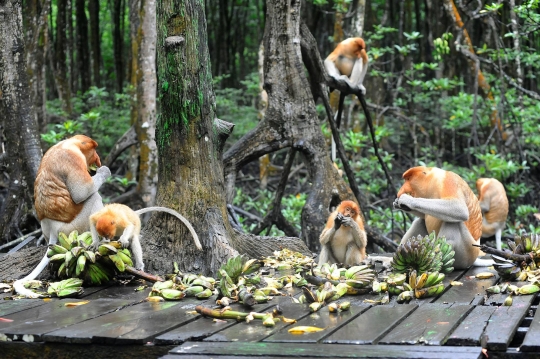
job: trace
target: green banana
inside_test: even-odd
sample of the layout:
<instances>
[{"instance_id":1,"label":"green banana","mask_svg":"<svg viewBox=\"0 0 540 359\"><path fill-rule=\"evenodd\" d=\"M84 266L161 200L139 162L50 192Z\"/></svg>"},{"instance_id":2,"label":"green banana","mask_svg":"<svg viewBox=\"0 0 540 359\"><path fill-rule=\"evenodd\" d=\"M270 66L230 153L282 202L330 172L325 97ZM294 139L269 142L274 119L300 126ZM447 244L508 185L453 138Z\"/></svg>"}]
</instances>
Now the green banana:
<instances>
[{"instance_id":1,"label":"green banana","mask_svg":"<svg viewBox=\"0 0 540 359\"><path fill-rule=\"evenodd\" d=\"M186 297L192 297L204 291L205 289L204 287L200 286L191 286L184 290L184 292Z\"/></svg>"},{"instance_id":2,"label":"green banana","mask_svg":"<svg viewBox=\"0 0 540 359\"><path fill-rule=\"evenodd\" d=\"M78 278L83 271L84 271L87 257L83 255L80 255L77 260L77 264L75 274Z\"/></svg>"},{"instance_id":3,"label":"green banana","mask_svg":"<svg viewBox=\"0 0 540 359\"><path fill-rule=\"evenodd\" d=\"M183 292L175 289L170 289L166 288L161 290L161 296L166 299L169 300L178 300L182 299L185 295Z\"/></svg>"},{"instance_id":4,"label":"green banana","mask_svg":"<svg viewBox=\"0 0 540 359\"><path fill-rule=\"evenodd\" d=\"M211 290L207 288L201 292L196 294L196 298L200 299L204 299L209 298L213 294Z\"/></svg>"}]
</instances>

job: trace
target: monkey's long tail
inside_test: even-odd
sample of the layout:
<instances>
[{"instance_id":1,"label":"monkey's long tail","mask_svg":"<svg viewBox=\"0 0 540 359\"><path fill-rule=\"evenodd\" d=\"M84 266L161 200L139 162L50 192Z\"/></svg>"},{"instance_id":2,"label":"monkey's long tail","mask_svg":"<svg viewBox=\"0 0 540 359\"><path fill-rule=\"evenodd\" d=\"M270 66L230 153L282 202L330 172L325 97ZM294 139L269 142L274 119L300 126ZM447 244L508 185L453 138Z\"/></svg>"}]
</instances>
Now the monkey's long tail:
<instances>
[{"instance_id":1,"label":"monkey's long tail","mask_svg":"<svg viewBox=\"0 0 540 359\"><path fill-rule=\"evenodd\" d=\"M194 229L188 220L176 211L172 209L165 207L148 207L135 211L138 215L153 211L160 211L168 213L176 217L182 221L191 233L193 237L196 247L200 250L202 250L202 246L196 233Z\"/></svg>"}]
</instances>

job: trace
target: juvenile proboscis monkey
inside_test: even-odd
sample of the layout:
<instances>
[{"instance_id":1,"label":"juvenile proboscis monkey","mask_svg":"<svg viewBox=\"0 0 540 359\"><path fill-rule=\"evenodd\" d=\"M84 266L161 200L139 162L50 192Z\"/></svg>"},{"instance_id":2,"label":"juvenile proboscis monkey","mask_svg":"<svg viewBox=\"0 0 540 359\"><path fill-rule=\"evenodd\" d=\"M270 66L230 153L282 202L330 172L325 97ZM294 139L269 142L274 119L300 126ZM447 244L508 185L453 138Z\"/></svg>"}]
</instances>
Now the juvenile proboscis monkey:
<instances>
[{"instance_id":1,"label":"juvenile proboscis monkey","mask_svg":"<svg viewBox=\"0 0 540 359\"><path fill-rule=\"evenodd\" d=\"M339 43L331 54L325 59L324 64L328 74L336 79L343 80L352 88L360 88L363 94L365 94L366 90L362 84L367 71L368 63L368 58L365 43L363 39L359 37L349 38Z\"/></svg>"},{"instance_id":2,"label":"juvenile proboscis monkey","mask_svg":"<svg viewBox=\"0 0 540 359\"><path fill-rule=\"evenodd\" d=\"M130 248L133 256L136 269L140 270L144 270L143 256L140 241L141 221L139 215L152 211L160 211L168 213L180 219L186 226L192 234L195 244L199 250L203 250L197 235L190 223L181 215L177 211L164 207L150 207L134 211L127 206L122 204L109 204L99 211L90 216L90 228L93 240L91 248L96 249L100 243L99 236L104 237L107 241L117 237L123 248Z\"/></svg>"},{"instance_id":3,"label":"juvenile proboscis monkey","mask_svg":"<svg viewBox=\"0 0 540 359\"><path fill-rule=\"evenodd\" d=\"M483 217L482 226L482 237L485 238L495 235L497 250L502 248L501 238L502 236L502 231L505 227L508 213L509 205L504 187L501 182L493 178L479 178L476 182L478 197Z\"/></svg>"},{"instance_id":4,"label":"juvenile proboscis monkey","mask_svg":"<svg viewBox=\"0 0 540 359\"><path fill-rule=\"evenodd\" d=\"M460 176L453 172L434 167L412 167L403 174L405 182L397 194L397 198L394 202L394 208L409 212L418 217L413 223L402 239L402 242L409 238L419 235L425 236L434 231L438 237L443 236L452 246L455 252L455 260L454 267L458 269L464 269L474 264L484 266L493 263L489 261L476 260L479 254L479 248L472 245L478 244L482 229L482 215L478 200L468 185Z\"/></svg>"},{"instance_id":5,"label":"juvenile proboscis monkey","mask_svg":"<svg viewBox=\"0 0 540 359\"><path fill-rule=\"evenodd\" d=\"M97 143L89 137L82 135L76 135L53 146L44 155L37 173L34 188L34 196L36 213L41 225L43 234L50 244L57 244L59 231L67 234L77 229L79 233L88 231L89 227L88 220L91 214L103 208L102 198L97 191L111 174L109 168L101 165L101 161L96 151ZM25 282L35 279L50 262L46 254L37 266L30 274L14 283L14 288L17 293L31 298L36 298L40 296L23 286ZM88 169L94 166L98 166L95 176L90 176Z\"/></svg>"},{"instance_id":6,"label":"juvenile proboscis monkey","mask_svg":"<svg viewBox=\"0 0 540 359\"><path fill-rule=\"evenodd\" d=\"M327 263L341 263L351 265L360 263L366 256L366 251L367 239L359 206L353 201L347 200L342 202L330 215L326 225L320 236L320 242L322 246L319 258L319 264Z\"/></svg>"}]
</instances>

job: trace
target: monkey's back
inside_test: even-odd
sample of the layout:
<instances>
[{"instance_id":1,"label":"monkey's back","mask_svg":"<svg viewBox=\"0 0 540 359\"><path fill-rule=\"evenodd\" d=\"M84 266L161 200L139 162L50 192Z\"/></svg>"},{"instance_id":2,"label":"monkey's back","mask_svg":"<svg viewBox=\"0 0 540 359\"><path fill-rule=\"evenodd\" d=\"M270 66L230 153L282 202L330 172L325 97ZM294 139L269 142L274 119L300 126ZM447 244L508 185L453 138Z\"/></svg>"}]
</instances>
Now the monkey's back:
<instances>
[{"instance_id":1,"label":"monkey's back","mask_svg":"<svg viewBox=\"0 0 540 359\"><path fill-rule=\"evenodd\" d=\"M484 215L485 220L490 224L498 222L505 223L508 214L509 204L504 187L501 182L493 178L482 178L476 181L479 194L479 202L489 199L490 204L489 211L485 212Z\"/></svg>"},{"instance_id":2,"label":"monkey's back","mask_svg":"<svg viewBox=\"0 0 540 359\"><path fill-rule=\"evenodd\" d=\"M86 169L86 165L84 158L70 150L64 148L57 144L47 151L44 156L39 167L34 186L34 198L37 217L40 221L45 218L68 223L72 221L80 212L85 204L82 203L76 204L73 200L69 191L66 185L66 180L68 175L67 171L85 171L87 178L81 179L81 181L92 180Z\"/></svg>"}]
</instances>

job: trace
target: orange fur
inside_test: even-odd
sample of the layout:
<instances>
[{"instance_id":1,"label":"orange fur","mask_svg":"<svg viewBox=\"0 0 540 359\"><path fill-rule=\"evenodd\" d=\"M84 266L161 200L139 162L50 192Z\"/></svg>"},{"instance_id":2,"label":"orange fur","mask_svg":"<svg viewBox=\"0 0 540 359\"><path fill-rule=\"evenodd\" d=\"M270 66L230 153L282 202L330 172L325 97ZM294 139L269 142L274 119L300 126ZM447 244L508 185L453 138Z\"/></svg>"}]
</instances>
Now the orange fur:
<instances>
[{"instance_id":1,"label":"orange fur","mask_svg":"<svg viewBox=\"0 0 540 359\"><path fill-rule=\"evenodd\" d=\"M104 208L90 216L90 221L91 225L95 225L97 231L99 235L110 240L116 237L120 237L128 226L131 225L135 226L135 229L137 236L140 232L141 226L141 222L139 217L133 210L126 206L121 204L107 204Z\"/></svg>"},{"instance_id":2,"label":"orange fur","mask_svg":"<svg viewBox=\"0 0 540 359\"><path fill-rule=\"evenodd\" d=\"M408 169L403 175L405 182L398 192L397 196L398 198L405 193L417 198L438 199L445 199L460 198L464 200L467 206L469 213L469 219L464 223L475 240L479 240L481 235L482 223L482 217L478 201L476 197L466 182L458 175L453 172L441 170L435 171L431 168L421 166ZM442 224L441 220L432 216L426 215L426 226L429 234L433 231L438 232Z\"/></svg>"},{"instance_id":3,"label":"orange fur","mask_svg":"<svg viewBox=\"0 0 540 359\"><path fill-rule=\"evenodd\" d=\"M366 257L366 252L365 248L367 243L363 220L361 215L359 206L353 201L347 200L340 203L340 205L330 214L325 227L320 236L320 241L323 246L321 251L319 263L328 262L336 262L348 264L357 264ZM335 231L335 221L338 213L352 220L350 225L347 220Z\"/></svg>"},{"instance_id":4,"label":"orange fur","mask_svg":"<svg viewBox=\"0 0 540 359\"><path fill-rule=\"evenodd\" d=\"M67 180L84 184L92 183L92 178L87 170L89 166L94 165L101 166L101 161L95 149L98 145L95 141L85 135L76 135L51 147L45 154L39 167L35 183L34 191L35 205L37 216L40 221L45 218L70 223L82 210L84 203L78 203L74 202L66 184Z\"/></svg>"},{"instance_id":5,"label":"orange fur","mask_svg":"<svg viewBox=\"0 0 540 359\"><path fill-rule=\"evenodd\" d=\"M368 61L365 43L362 38L356 37L358 38L349 38L339 43L331 54L326 58L334 62L340 73L350 77L354 64L357 59L361 59L365 65Z\"/></svg>"},{"instance_id":6,"label":"orange fur","mask_svg":"<svg viewBox=\"0 0 540 359\"><path fill-rule=\"evenodd\" d=\"M488 210L483 213L486 222L483 226L482 231L482 237L488 237L494 235L497 229L493 224L498 222L504 228L508 213L509 205L504 187L501 182L493 178L481 178L476 181L476 185L478 192L478 199L483 209L487 205Z\"/></svg>"}]
</instances>

